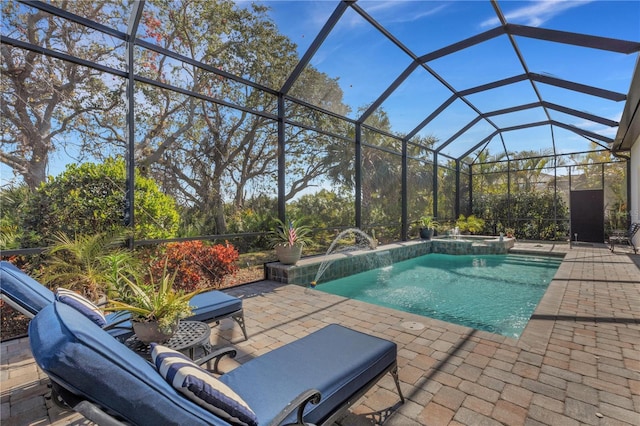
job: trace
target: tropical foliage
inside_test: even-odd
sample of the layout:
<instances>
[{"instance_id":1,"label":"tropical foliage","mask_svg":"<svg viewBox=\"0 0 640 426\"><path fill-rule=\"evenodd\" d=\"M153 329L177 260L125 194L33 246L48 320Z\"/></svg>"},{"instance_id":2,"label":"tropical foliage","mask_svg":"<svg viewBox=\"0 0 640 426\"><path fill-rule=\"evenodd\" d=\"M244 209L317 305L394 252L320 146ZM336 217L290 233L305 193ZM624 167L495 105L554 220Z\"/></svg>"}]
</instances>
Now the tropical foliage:
<instances>
[{"instance_id":1,"label":"tropical foliage","mask_svg":"<svg viewBox=\"0 0 640 426\"><path fill-rule=\"evenodd\" d=\"M429 229L438 230L440 226L439 222L432 216L428 215L426 215L420 218L419 224L422 228Z\"/></svg>"},{"instance_id":2,"label":"tropical foliage","mask_svg":"<svg viewBox=\"0 0 640 426\"><path fill-rule=\"evenodd\" d=\"M568 207L562 198L549 191L539 192L521 192L511 196L503 195L485 195L474 200L474 211L484 215L486 219L484 233L495 235L500 232L505 232L506 228L513 228L517 239L546 240L557 240L566 239L568 231ZM555 220L559 218L564 220Z\"/></svg>"},{"instance_id":3,"label":"tropical foliage","mask_svg":"<svg viewBox=\"0 0 640 426\"><path fill-rule=\"evenodd\" d=\"M166 269L174 273L175 288L180 290L191 291L202 289L219 287L226 276L234 274L238 270L237 261L239 257L238 251L230 243L212 245L201 241L188 241L171 243L157 249L162 255L152 260L149 272L156 282L162 281Z\"/></svg>"},{"instance_id":4,"label":"tropical foliage","mask_svg":"<svg viewBox=\"0 0 640 426\"><path fill-rule=\"evenodd\" d=\"M139 277L131 280L161 283L166 279L168 270L172 275L172 285L175 289L188 292L220 286L225 278L237 271L238 251L230 244L210 244L198 241L171 243L133 251L123 247L124 239L123 234L100 233L91 235L79 235L72 237L62 234L57 235L54 243L43 255L44 260L37 272L39 279L45 284L53 288L60 286L81 292L92 300L96 300L103 296L113 297L118 292L125 277Z\"/></svg>"},{"instance_id":5,"label":"tropical foliage","mask_svg":"<svg viewBox=\"0 0 640 426\"><path fill-rule=\"evenodd\" d=\"M456 221L455 225L459 230L461 232L468 232L472 234L477 234L483 232L485 222L484 219L477 217L472 214L467 217L460 215Z\"/></svg>"},{"instance_id":6,"label":"tropical foliage","mask_svg":"<svg viewBox=\"0 0 640 426\"><path fill-rule=\"evenodd\" d=\"M20 242L22 234L22 222L23 214L20 212L24 212L31 193L29 189L26 185L22 184L0 191L0 250L16 249L20 247Z\"/></svg>"},{"instance_id":7,"label":"tropical foliage","mask_svg":"<svg viewBox=\"0 0 640 426\"><path fill-rule=\"evenodd\" d=\"M62 287L77 291L94 301L113 291L114 285L119 278L119 274L129 273L136 270L136 260L133 253L122 248L123 234L101 233L89 235L78 235L71 237L63 233L55 234L53 245L45 252L45 260L38 272L39 280L51 288Z\"/></svg>"}]
</instances>

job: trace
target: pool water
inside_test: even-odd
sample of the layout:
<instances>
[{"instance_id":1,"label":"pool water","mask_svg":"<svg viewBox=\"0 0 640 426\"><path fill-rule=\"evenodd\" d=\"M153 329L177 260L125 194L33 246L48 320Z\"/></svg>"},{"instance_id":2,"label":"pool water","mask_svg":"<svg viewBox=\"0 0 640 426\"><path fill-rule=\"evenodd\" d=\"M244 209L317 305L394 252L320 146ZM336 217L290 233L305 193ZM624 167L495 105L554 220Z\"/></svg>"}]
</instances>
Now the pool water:
<instances>
[{"instance_id":1,"label":"pool water","mask_svg":"<svg viewBox=\"0 0 640 426\"><path fill-rule=\"evenodd\" d=\"M317 285L317 290L429 317L515 338L519 337L561 263L560 258L508 254L504 255L461 255L430 254Z\"/></svg>"}]
</instances>

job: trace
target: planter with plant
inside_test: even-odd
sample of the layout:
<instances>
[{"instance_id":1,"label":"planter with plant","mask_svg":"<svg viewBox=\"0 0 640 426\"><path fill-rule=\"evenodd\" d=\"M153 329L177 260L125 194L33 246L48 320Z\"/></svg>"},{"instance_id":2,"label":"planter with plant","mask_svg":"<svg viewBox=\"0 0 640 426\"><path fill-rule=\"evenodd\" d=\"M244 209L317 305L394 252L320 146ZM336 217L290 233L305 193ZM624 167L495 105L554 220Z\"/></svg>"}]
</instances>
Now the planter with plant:
<instances>
[{"instance_id":1,"label":"planter with plant","mask_svg":"<svg viewBox=\"0 0 640 426\"><path fill-rule=\"evenodd\" d=\"M163 274L158 278L153 279L153 274L143 277L137 274L118 273L116 287L119 293L118 300L110 300L105 311L126 311L130 313L133 329L138 339L146 343L156 342L163 343L169 340L177 330L179 325L179 320L192 315L192 309L189 303L190 299L203 290L199 290L187 293L173 288L177 272L169 273L165 263Z\"/></svg>"},{"instance_id":2,"label":"planter with plant","mask_svg":"<svg viewBox=\"0 0 640 426\"><path fill-rule=\"evenodd\" d=\"M420 237L423 239L430 240L438 229L439 228L439 224L432 216L426 215L421 218L418 222L420 226Z\"/></svg>"},{"instance_id":3,"label":"planter with plant","mask_svg":"<svg viewBox=\"0 0 640 426\"><path fill-rule=\"evenodd\" d=\"M290 220L286 223L278 219L276 228L271 233L271 242L276 251L277 256L279 261L284 264L293 265L297 263L301 256L303 247L310 242L309 235L312 232L310 228L302 224L297 220Z\"/></svg>"}]
</instances>

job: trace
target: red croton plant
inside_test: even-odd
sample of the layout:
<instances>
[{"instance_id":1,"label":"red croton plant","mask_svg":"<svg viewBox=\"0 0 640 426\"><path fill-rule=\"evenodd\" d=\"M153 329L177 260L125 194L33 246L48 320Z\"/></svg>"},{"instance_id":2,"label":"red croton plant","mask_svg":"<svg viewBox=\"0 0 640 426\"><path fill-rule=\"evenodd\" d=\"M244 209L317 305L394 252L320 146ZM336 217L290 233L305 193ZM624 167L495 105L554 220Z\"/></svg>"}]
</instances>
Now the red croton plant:
<instances>
[{"instance_id":1,"label":"red croton plant","mask_svg":"<svg viewBox=\"0 0 640 426\"><path fill-rule=\"evenodd\" d=\"M163 256L159 256L151 262L151 273L156 277L160 277L164 270L166 261L167 270L176 272L174 288L189 292L203 288L219 288L225 277L236 273L238 269L236 262L240 256L237 249L229 243L212 245L198 241L168 243Z\"/></svg>"}]
</instances>

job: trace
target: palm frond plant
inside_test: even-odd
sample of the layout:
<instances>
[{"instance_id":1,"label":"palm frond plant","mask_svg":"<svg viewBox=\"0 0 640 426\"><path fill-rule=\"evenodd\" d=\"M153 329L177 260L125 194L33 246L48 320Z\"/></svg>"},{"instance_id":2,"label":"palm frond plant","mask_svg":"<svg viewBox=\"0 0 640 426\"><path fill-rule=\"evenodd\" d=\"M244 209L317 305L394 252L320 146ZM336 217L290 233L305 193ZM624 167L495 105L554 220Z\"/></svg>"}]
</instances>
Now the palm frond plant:
<instances>
[{"instance_id":1,"label":"palm frond plant","mask_svg":"<svg viewBox=\"0 0 640 426\"><path fill-rule=\"evenodd\" d=\"M141 332L137 330L137 324L144 323L155 323L158 330L168 338L177 330L179 320L192 315L192 309L189 303L190 299L206 289L201 289L187 293L181 290L173 289L177 271L171 273L168 269L165 262L164 270L160 277L154 279L151 273L144 276L136 274L130 275L119 273L117 283L119 294L116 300L110 300L105 310L114 312L127 311L131 314L134 330L140 339L145 341Z\"/></svg>"},{"instance_id":2,"label":"palm frond plant","mask_svg":"<svg viewBox=\"0 0 640 426\"><path fill-rule=\"evenodd\" d=\"M465 233L478 234L483 230L485 223L484 219L478 217L473 214L467 217L461 214L456 221L456 225L461 233Z\"/></svg>"},{"instance_id":3,"label":"palm frond plant","mask_svg":"<svg viewBox=\"0 0 640 426\"><path fill-rule=\"evenodd\" d=\"M91 235L78 235L71 237L63 233L59 233L54 236L54 243L45 253L46 258L44 265L39 274L40 281L51 287L61 286L81 293L92 300L96 300L109 291L111 268L107 256L118 254L122 262L133 263L133 253L122 248L124 238L122 233L99 233Z\"/></svg>"},{"instance_id":4,"label":"palm frond plant","mask_svg":"<svg viewBox=\"0 0 640 426\"><path fill-rule=\"evenodd\" d=\"M117 298L122 287L121 282L125 277L133 277L141 274L142 268L140 260L134 253L128 250L117 250L100 257L101 267L104 269L102 273L106 282L105 293L108 299L112 299Z\"/></svg>"},{"instance_id":5,"label":"palm frond plant","mask_svg":"<svg viewBox=\"0 0 640 426\"><path fill-rule=\"evenodd\" d=\"M21 212L24 212L27 204L32 193L26 184L19 184L0 191L0 250L4 250L17 249L21 248L21 242L20 240L23 235L23 228L21 225Z\"/></svg>"},{"instance_id":6,"label":"palm frond plant","mask_svg":"<svg viewBox=\"0 0 640 426\"><path fill-rule=\"evenodd\" d=\"M477 217L474 215L470 215L467 219L467 230L472 234L477 234L481 232L483 230L485 222L484 219Z\"/></svg>"},{"instance_id":7,"label":"palm frond plant","mask_svg":"<svg viewBox=\"0 0 640 426\"><path fill-rule=\"evenodd\" d=\"M468 224L467 219L464 214L460 214L458 218L455 222L455 225L460 233L465 233L469 231L468 228Z\"/></svg>"}]
</instances>

